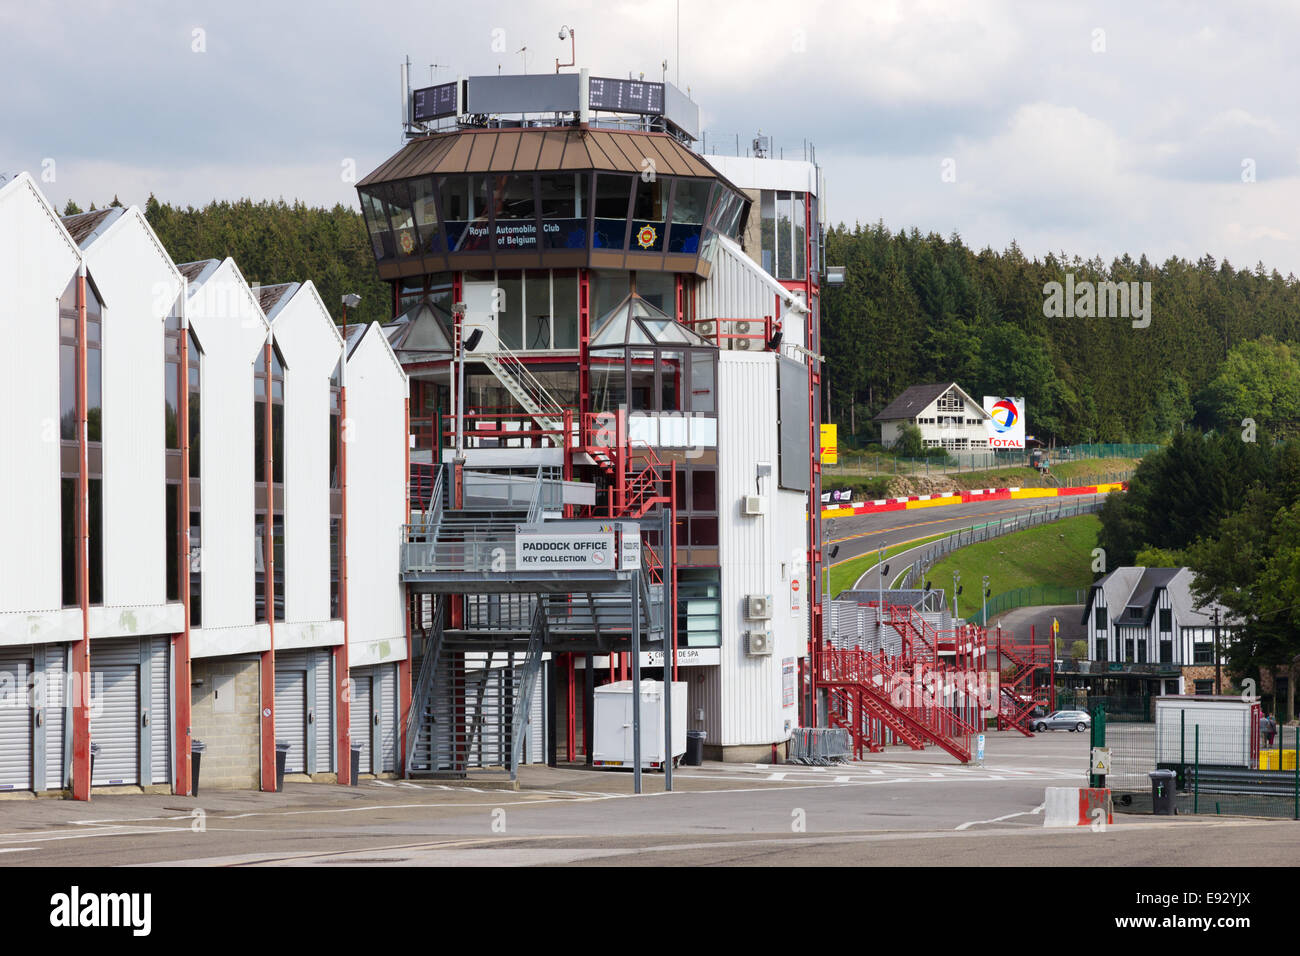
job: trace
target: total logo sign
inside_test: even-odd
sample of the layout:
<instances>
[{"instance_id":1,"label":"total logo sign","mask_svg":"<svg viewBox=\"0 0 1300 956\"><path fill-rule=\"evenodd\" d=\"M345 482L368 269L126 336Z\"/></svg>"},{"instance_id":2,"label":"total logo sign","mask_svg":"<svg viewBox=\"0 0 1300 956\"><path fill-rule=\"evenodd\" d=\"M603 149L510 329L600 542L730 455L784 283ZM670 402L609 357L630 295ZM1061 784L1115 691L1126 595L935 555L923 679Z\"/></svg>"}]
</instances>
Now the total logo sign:
<instances>
[{"instance_id":1,"label":"total logo sign","mask_svg":"<svg viewBox=\"0 0 1300 956\"><path fill-rule=\"evenodd\" d=\"M986 423L988 443L988 448L1008 448L1023 449L1025 445L1025 398L1019 397L983 396L983 408L991 417Z\"/></svg>"}]
</instances>

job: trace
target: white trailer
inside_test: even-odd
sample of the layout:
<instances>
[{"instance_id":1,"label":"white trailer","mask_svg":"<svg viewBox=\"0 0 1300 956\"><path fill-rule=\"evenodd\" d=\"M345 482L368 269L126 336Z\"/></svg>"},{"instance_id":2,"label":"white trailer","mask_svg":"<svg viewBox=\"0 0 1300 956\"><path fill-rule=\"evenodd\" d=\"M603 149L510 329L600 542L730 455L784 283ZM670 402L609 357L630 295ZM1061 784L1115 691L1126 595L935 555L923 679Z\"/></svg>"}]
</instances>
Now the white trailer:
<instances>
[{"instance_id":1,"label":"white trailer","mask_svg":"<svg viewBox=\"0 0 1300 956\"><path fill-rule=\"evenodd\" d=\"M632 767L634 763L633 704L633 681L618 681L594 689L594 735L593 766ZM663 701L664 684L660 681L642 680L641 685L641 769L662 769L664 764L665 712ZM676 680L672 686L672 756L675 761L686 752L686 712L687 684Z\"/></svg>"},{"instance_id":2,"label":"white trailer","mask_svg":"<svg viewBox=\"0 0 1300 956\"><path fill-rule=\"evenodd\" d=\"M1203 765L1254 769L1258 760L1259 738L1258 732L1259 702L1257 698L1224 695L1220 696L1174 696L1158 697L1155 702L1156 765L1191 764L1197 761Z\"/></svg>"}]
</instances>

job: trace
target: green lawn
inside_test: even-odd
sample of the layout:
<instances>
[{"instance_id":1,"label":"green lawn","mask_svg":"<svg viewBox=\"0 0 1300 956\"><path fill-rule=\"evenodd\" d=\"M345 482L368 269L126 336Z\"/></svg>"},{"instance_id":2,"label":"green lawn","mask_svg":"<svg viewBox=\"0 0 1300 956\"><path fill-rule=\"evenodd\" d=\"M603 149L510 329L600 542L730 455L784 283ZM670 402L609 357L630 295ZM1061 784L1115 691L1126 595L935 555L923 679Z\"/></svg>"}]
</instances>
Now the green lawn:
<instances>
[{"instance_id":1,"label":"green lawn","mask_svg":"<svg viewBox=\"0 0 1300 956\"><path fill-rule=\"evenodd\" d=\"M978 610L979 591L982 577L987 574L992 595L1018 588L1047 585L1055 585L1068 588L1086 588L1094 581L1092 549L1096 548L1100 522L1096 515L1082 515L1043 525L962 548L951 554L926 574L935 588L951 589L953 570L960 571L960 582L964 589L961 608Z\"/></svg>"},{"instance_id":2,"label":"green lawn","mask_svg":"<svg viewBox=\"0 0 1300 956\"><path fill-rule=\"evenodd\" d=\"M835 564L830 568L830 592L833 597L852 585L864 572L875 565L877 561L877 552L873 551L866 554L851 558ZM938 534L908 542L904 542L887 548L885 552L886 561L895 554L944 537L946 534ZM892 578L897 570L890 568ZM885 586L889 587L889 582L885 581Z\"/></svg>"}]
</instances>

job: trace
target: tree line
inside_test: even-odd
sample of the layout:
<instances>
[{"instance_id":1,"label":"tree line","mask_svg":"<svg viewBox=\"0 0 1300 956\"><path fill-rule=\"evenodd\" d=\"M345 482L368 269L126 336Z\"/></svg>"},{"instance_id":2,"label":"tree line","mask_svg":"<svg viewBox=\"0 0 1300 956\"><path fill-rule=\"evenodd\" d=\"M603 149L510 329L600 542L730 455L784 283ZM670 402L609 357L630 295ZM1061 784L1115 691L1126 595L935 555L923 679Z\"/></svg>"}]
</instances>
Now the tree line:
<instances>
[{"instance_id":1,"label":"tree line","mask_svg":"<svg viewBox=\"0 0 1300 956\"><path fill-rule=\"evenodd\" d=\"M826 237L826 263L845 266L845 284L823 287L822 316L826 413L862 444L879 438L869 419L911 384L954 381L978 400L984 394L1025 396L1029 433L1059 443L1162 441L1185 427L1227 427L1238 410L1253 418L1300 419L1300 390L1285 382L1295 364L1294 342L1300 341L1300 282L1261 265L1246 271L1207 255L1194 262L1173 256L1158 266L1146 258L1085 259L1061 253L1031 260L1013 243L1003 252L970 249L956 233L946 239L914 230L894 232L880 224L831 228ZM1062 313L1045 289L1068 281L1072 288L1118 283L1150 283L1149 322L1144 328L1136 316L1100 316L1101 304ZM1278 393L1250 381L1259 373L1283 383Z\"/></svg>"},{"instance_id":2,"label":"tree line","mask_svg":"<svg viewBox=\"0 0 1300 956\"><path fill-rule=\"evenodd\" d=\"M234 201L214 201L200 208L163 203L151 194L144 208L145 216L175 263L232 256L248 282L265 285L312 280L335 321L342 321L341 295L352 292L361 295L361 306L348 310L350 324L392 319L392 296L389 286L379 279L362 214L339 203L328 209L295 202L242 199ZM68 216L83 211L76 203L69 201L63 212ZM115 196L111 205L122 205Z\"/></svg>"}]
</instances>

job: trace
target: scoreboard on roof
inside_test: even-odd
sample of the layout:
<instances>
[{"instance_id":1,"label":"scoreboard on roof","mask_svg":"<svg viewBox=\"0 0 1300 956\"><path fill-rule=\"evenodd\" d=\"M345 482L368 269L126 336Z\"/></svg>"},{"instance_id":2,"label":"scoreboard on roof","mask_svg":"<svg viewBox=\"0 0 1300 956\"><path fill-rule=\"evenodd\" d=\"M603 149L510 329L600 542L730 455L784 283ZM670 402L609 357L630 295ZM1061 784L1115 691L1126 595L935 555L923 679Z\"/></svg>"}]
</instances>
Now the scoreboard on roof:
<instances>
[{"instance_id":1,"label":"scoreboard on roof","mask_svg":"<svg viewBox=\"0 0 1300 956\"><path fill-rule=\"evenodd\" d=\"M665 91L663 83L648 82L628 79L589 77L588 105L590 109L653 115L662 115L664 111Z\"/></svg>"}]
</instances>

